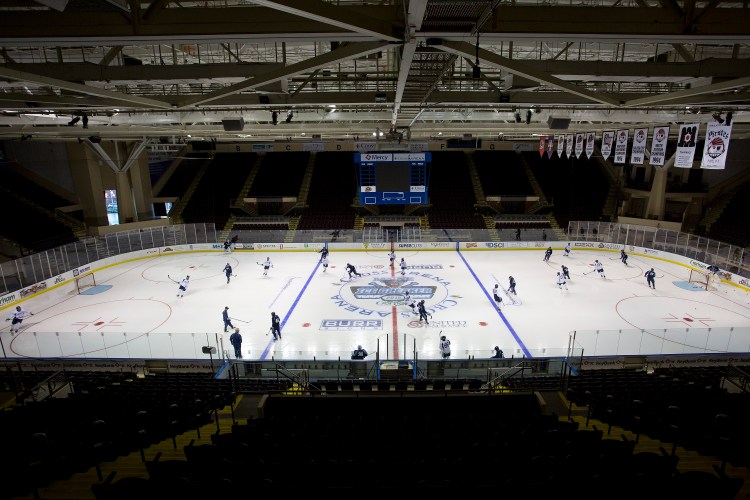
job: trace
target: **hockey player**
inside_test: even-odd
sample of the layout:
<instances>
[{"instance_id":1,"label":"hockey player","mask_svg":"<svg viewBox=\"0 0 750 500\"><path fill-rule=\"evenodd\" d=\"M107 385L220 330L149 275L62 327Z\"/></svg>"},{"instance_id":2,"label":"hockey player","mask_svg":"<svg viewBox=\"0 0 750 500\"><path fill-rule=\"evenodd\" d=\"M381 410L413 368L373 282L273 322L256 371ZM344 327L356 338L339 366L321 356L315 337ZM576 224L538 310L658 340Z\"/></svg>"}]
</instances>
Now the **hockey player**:
<instances>
[{"instance_id":1,"label":"hockey player","mask_svg":"<svg viewBox=\"0 0 750 500\"><path fill-rule=\"evenodd\" d=\"M406 263L404 258L402 258L400 262L401 274L404 275L407 268L407 263Z\"/></svg>"},{"instance_id":2,"label":"hockey player","mask_svg":"<svg viewBox=\"0 0 750 500\"><path fill-rule=\"evenodd\" d=\"M318 253L322 254L321 255L320 259L322 262L322 259L327 258L329 251L327 247L328 246L324 246Z\"/></svg>"},{"instance_id":3,"label":"hockey player","mask_svg":"<svg viewBox=\"0 0 750 500\"><path fill-rule=\"evenodd\" d=\"M565 277L561 272L557 272L557 282L558 288L562 290L563 289L568 290Z\"/></svg>"},{"instance_id":4,"label":"hockey player","mask_svg":"<svg viewBox=\"0 0 750 500\"><path fill-rule=\"evenodd\" d=\"M227 327L235 328L231 321L231 319L228 312L228 306L225 306L225 308L222 313L222 317L224 325L224 332L227 332Z\"/></svg>"},{"instance_id":5,"label":"hockey player","mask_svg":"<svg viewBox=\"0 0 750 500\"><path fill-rule=\"evenodd\" d=\"M624 250L625 249L621 249L620 260L624 263L622 264L627 265L628 256Z\"/></svg>"},{"instance_id":6,"label":"hockey player","mask_svg":"<svg viewBox=\"0 0 750 500\"><path fill-rule=\"evenodd\" d=\"M571 246L568 242L564 250L564 256L569 256L571 251Z\"/></svg>"},{"instance_id":7,"label":"hockey player","mask_svg":"<svg viewBox=\"0 0 750 500\"><path fill-rule=\"evenodd\" d=\"M425 304L425 300L421 300L418 304L417 306L419 311L420 318L419 319L420 323L424 318L425 324L429 324L427 319L428 315L432 317L426 310Z\"/></svg>"},{"instance_id":8,"label":"hockey player","mask_svg":"<svg viewBox=\"0 0 750 500\"><path fill-rule=\"evenodd\" d=\"M323 272L326 272L328 267L328 260L326 256L322 256L320 260L320 264L321 263L323 268Z\"/></svg>"},{"instance_id":9,"label":"hockey player","mask_svg":"<svg viewBox=\"0 0 750 500\"><path fill-rule=\"evenodd\" d=\"M265 261L260 265L262 265L264 270L263 275L266 276L268 275L268 270L273 267L273 265L270 260L270 257L267 257Z\"/></svg>"},{"instance_id":10,"label":"hockey player","mask_svg":"<svg viewBox=\"0 0 750 500\"><path fill-rule=\"evenodd\" d=\"M389 253L390 265L392 267L394 267L394 263L396 258L395 250L394 250Z\"/></svg>"},{"instance_id":11,"label":"hockey player","mask_svg":"<svg viewBox=\"0 0 750 500\"><path fill-rule=\"evenodd\" d=\"M499 295L499 284L495 284L494 288L493 289L493 297L495 301L498 310L501 310L502 300L502 299Z\"/></svg>"},{"instance_id":12,"label":"hockey player","mask_svg":"<svg viewBox=\"0 0 750 500\"><path fill-rule=\"evenodd\" d=\"M417 311L416 307L417 307L415 302L408 292L407 291L404 300L404 304L409 306L414 314L419 314Z\"/></svg>"},{"instance_id":13,"label":"hockey player","mask_svg":"<svg viewBox=\"0 0 750 500\"><path fill-rule=\"evenodd\" d=\"M515 279L511 276L509 276L509 288L508 292L513 294L517 296L515 288L516 287L516 283Z\"/></svg>"},{"instance_id":14,"label":"hockey player","mask_svg":"<svg viewBox=\"0 0 750 500\"><path fill-rule=\"evenodd\" d=\"M652 267L651 269L644 274L644 275L647 279L647 283L649 287L650 288L655 289L655 277L656 273Z\"/></svg>"},{"instance_id":15,"label":"hockey player","mask_svg":"<svg viewBox=\"0 0 750 500\"><path fill-rule=\"evenodd\" d=\"M31 312L21 308L21 306L16 306L15 310L10 317L6 318L6 321L11 321L12 319L11 330L10 328L11 333L17 333L20 329L22 322L26 317L35 315Z\"/></svg>"},{"instance_id":16,"label":"hockey player","mask_svg":"<svg viewBox=\"0 0 750 500\"><path fill-rule=\"evenodd\" d=\"M230 279L232 275L233 270L231 265L229 264L231 263L227 263L223 270L226 276L227 280L227 284L230 283Z\"/></svg>"},{"instance_id":17,"label":"hockey player","mask_svg":"<svg viewBox=\"0 0 750 500\"><path fill-rule=\"evenodd\" d=\"M602 278L606 278L606 276L604 272L603 265L597 260L595 260L595 262L594 267L597 272Z\"/></svg>"},{"instance_id":18,"label":"hockey player","mask_svg":"<svg viewBox=\"0 0 750 500\"><path fill-rule=\"evenodd\" d=\"M357 272L355 266L354 266L347 262L346 269L348 273L350 279L351 277L352 279L352 275L355 275L359 277L363 275Z\"/></svg>"},{"instance_id":19,"label":"hockey player","mask_svg":"<svg viewBox=\"0 0 750 500\"><path fill-rule=\"evenodd\" d=\"M439 348L443 359L449 358L451 354L451 344L450 340L448 340L446 336L441 336L440 339Z\"/></svg>"},{"instance_id":20,"label":"hockey player","mask_svg":"<svg viewBox=\"0 0 750 500\"><path fill-rule=\"evenodd\" d=\"M550 247L548 247L544 255L543 261L547 262L552 254L552 248Z\"/></svg>"},{"instance_id":21,"label":"hockey player","mask_svg":"<svg viewBox=\"0 0 750 500\"><path fill-rule=\"evenodd\" d=\"M568 267L564 265L561 266L563 275L568 281L570 278L570 276Z\"/></svg>"},{"instance_id":22,"label":"hockey player","mask_svg":"<svg viewBox=\"0 0 750 500\"><path fill-rule=\"evenodd\" d=\"M231 252L231 242L228 240L226 240L223 245L224 247L224 252L227 253Z\"/></svg>"},{"instance_id":23,"label":"hockey player","mask_svg":"<svg viewBox=\"0 0 750 500\"><path fill-rule=\"evenodd\" d=\"M177 297L184 297L184 294L189 285L190 281L190 277L189 275L184 278L184 279L180 281L178 290Z\"/></svg>"},{"instance_id":24,"label":"hockey player","mask_svg":"<svg viewBox=\"0 0 750 500\"><path fill-rule=\"evenodd\" d=\"M280 324L280 317L273 312L271 314L272 323L271 326L271 330L275 341L281 339Z\"/></svg>"}]
</instances>

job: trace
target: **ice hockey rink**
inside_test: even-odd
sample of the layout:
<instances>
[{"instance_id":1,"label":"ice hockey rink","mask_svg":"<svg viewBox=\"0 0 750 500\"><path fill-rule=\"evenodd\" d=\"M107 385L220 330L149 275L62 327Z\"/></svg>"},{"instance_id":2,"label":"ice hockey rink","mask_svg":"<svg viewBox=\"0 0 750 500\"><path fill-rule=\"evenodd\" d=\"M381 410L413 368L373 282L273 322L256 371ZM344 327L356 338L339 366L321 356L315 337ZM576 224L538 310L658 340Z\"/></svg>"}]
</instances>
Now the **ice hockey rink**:
<instances>
[{"instance_id":1,"label":"ice hockey rink","mask_svg":"<svg viewBox=\"0 0 750 500\"><path fill-rule=\"evenodd\" d=\"M216 346L219 353L235 357L221 315L225 305L243 337L243 359L347 359L358 344L370 353L367 359L414 359L438 359L438 337L445 334L452 342L452 359L489 357L494 346L500 346L506 357L591 356L750 352L750 296L745 288L717 282L711 291L688 283L689 268L677 263L631 252L627 266L619 260L619 251L575 249L565 257L562 242L555 242L549 262L543 261L544 249L397 251L396 264L404 257L408 267L403 276L398 266L391 268L387 250L341 251L331 248L328 268L324 271L316 251L195 251L141 258L95 270L96 286L79 295L72 281L19 303L34 315L24 320L20 332L12 335L9 322L3 322L0 337L5 358L113 358L206 359L202 346ZM424 299L431 317L426 324L403 303L405 289L417 300ZM282 338L276 342L269 333L272 310L282 318ZM566 290L559 288L555 280L563 264L571 271ZM498 311L491 293L496 282L502 287L503 304ZM189 274L190 284L184 297L177 297L178 281ZM656 273L656 289L648 288L644 274L652 266ZM511 274L517 280L517 296L506 293ZM345 270L349 262L363 275L350 279ZM230 262L234 274L229 284L222 269ZM260 263L269 257L273 265L265 277ZM594 260L603 262L605 278L594 271ZM6 317L14 311L15 305L1 310Z\"/></svg>"}]
</instances>

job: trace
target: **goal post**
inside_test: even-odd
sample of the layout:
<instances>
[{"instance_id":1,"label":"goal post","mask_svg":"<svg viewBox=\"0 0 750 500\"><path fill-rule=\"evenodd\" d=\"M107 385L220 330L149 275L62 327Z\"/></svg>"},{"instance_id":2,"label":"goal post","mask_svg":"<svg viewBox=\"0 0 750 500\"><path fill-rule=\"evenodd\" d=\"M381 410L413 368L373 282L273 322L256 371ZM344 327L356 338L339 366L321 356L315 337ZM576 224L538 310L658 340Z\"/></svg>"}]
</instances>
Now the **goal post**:
<instances>
[{"instance_id":1,"label":"goal post","mask_svg":"<svg viewBox=\"0 0 750 500\"><path fill-rule=\"evenodd\" d=\"M77 293L80 294L84 291L88 289L96 286L95 276L93 272L80 275L75 278L75 284Z\"/></svg>"},{"instance_id":2,"label":"goal post","mask_svg":"<svg viewBox=\"0 0 750 500\"><path fill-rule=\"evenodd\" d=\"M699 286L705 290L710 289L711 275L709 272L703 270L697 269L691 269L688 282L695 285Z\"/></svg>"}]
</instances>

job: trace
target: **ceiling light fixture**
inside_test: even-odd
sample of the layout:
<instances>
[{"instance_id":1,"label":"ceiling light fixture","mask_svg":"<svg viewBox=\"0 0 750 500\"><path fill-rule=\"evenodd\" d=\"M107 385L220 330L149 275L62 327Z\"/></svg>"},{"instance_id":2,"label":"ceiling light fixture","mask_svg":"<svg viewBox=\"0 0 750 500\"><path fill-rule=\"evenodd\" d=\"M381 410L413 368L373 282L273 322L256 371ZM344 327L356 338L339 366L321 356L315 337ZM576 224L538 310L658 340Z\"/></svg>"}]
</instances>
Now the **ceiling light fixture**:
<instances>
[{"instance_id":1,"label":"ceiling light fixture","mask_svg":"<svg viewBox=\"0 0 750 500\"><path fill-rule=\"evenodd\" d=\"M516 123L520 123L522 122L522 118L520 112L516 111L514 115Z\"/></svg>"},{"instance_id":2,"label":"ceiling light fixture","mask_svg":"<svg viewBox=\"0 0 750 500\"><path fill-rule=\"evenodd\" d=\"M722 124L726 121L722 118L721 113L722 112L716 112L712 114L712 116L717 123Z\"/></svg>"},{"instance_id":3,"label":"ceiling light fixture","mask_svg":"<svg viewBox=\"0 0 750 500\"><path fill-rule=\"evenodd\" d=\"M477 33L476 49L475 54L475 63L473 69L472 75L474 79L480 79L481 75L481 72L479 64L479 33Z\"/></svg>"},{"instance_id":4,"label":"ceiling light fixture","mask_svg":"<svg viewBox=\"0 0 750 500\"><path fill-rule=\"evenodd\" d=\"M293 111L289 110L291 111L288 111L287 118L286 116L285 122L288 123L292 122L293 118Z\"/></svg>"},{"instance_id":5,"label":"ceiling light fixture","mask_svg":"<svg viewBox=\"0 0 750 500\"><path fill-rule=\"evenodd\" d=\"M272 123L274 126L278 124L278 113L275 111L273 111L272 114Z\"/></svg>"},{"instance_id":6,"label":"ceiling light fixture","mask_svg":"<svg viewBox=\"0 0 750 500\"><path fill-rule=\"evenodd\" d=\"M526 118L525 122L527 125L530 124L532 113L531 109L529 109L526 114Z\"/></svg>"},{"instance_id":7,"label":"ceiling light fixture","mask_svg":"<svg viewBox=\"0 0 750 500\"><path fill-rule=\"evenodd\" d=\"M726 115L725 124L726 126L730 126L732 124L733 114L732 112L728 112Z\"/></svg>"}]
</instances>

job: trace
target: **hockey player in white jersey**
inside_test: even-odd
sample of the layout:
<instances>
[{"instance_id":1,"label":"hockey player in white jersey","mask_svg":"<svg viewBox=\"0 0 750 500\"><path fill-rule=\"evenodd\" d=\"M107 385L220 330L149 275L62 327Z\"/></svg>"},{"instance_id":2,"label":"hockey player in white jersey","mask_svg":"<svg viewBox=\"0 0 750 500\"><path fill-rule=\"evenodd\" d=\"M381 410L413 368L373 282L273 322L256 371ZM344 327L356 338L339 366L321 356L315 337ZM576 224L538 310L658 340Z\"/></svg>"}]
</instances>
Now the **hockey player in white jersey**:
<instances>
[{"instance_id":1,"label":"hockey player in white jersey","mask_svg":"<svg viewBox=\"0 0 750 500\"><path fill-rule=\"evenodd\" d=\"M561 272L557 272L557 284L559 289L561 290L563 289L568 290L565 277Z\"/></svg>"},{"instance_id":2,"label":"hockey player in white jersey","mask_svg":"<svg viewBox=\"0 0 750 500\"><path fill-rule=\"evenodd\" d=\"M407 263L406 263L404 258L402 258L400 262L401 274L404 275L407 268Z\"/></svg>"},{"instance_id":3,"label":"hockey player in white jersey","mask_svg":"<svg viewBox=\"0 0 750 500\"><path fill-rule=\"evenodd\" d=\"M392 251L388 254L390 262L390 266L394 268L394 264L396 257L395 251L396 250Z\"/></svg>"},{"instance_id":4,"label":"hockey player in white jersey","mask_svg":"<svg viewBox=\"0 0 750 500\"><path fill-rule=\"evenodd\" d=\"M327 256L322 256L320 260L320 262L323 268L323 269L324 274L327 270L328 266L328 260Z\"/></svg>"},{"instance_id":5,"label":"hockey player in white jersey","mask_svg":"<svg viewBox=\"0 0 750 500\"><path fill-rule=\"evenodd\" d=\"M606 278L606 276L604 272L603 266L601 262L597 260L595 260L595 262L594 267L597 272L602 278Z\"/></svg>"},{"instance_id":6,"label":"hockey player in white jersey","mask_svg":"<svg viewBox=\"0 0 750 500\"><path fill-rule=\"evenodd\" d=\"M263 266L263 276L267 276L268 274L268 270L274 266L270 260L270 257L267 257L265 261L262 263L258 263L258 264Z\"/></svg>"}]
</instances>

